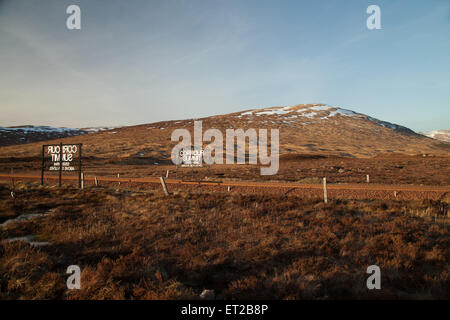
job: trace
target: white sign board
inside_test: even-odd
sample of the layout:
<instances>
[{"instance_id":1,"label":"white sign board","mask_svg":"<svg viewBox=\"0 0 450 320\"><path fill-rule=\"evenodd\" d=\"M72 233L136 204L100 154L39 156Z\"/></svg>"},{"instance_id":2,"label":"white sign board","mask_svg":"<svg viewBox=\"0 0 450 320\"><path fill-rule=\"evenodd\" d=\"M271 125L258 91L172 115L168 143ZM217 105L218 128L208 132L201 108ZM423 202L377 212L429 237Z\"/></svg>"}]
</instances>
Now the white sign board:
<instances>
[{"instance_id":1,"label":"white sign board","mask_svg":"<svg viewBox=\"0 0 450 320\"><path fill-rule=\"evenodd\" d=\"M194 148L190 148L192 149L182 149L180 152L180 156L182 159L182 167L202 167L203 155L203 150Z\"/></svg>"}]
</instances>

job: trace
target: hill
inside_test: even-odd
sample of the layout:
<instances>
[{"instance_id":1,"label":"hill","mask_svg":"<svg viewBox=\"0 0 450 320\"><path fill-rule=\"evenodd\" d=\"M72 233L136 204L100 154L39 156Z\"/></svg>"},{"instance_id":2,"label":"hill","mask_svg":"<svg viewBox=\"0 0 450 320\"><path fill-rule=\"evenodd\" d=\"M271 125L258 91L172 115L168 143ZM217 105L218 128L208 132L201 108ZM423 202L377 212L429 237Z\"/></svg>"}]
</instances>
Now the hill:
<instances>
[{"instance_id":1,"label":"hill","mask_svg":"<svg viewBox=\"0 0 450 320\"><path fill-rule=\"evenodd\" d=\"M226 128L280 129L280 155L293 153L310 154L318 154L353 157L369 157L388 153L421 154L448 154L450 144L437 141L419 134L405 127L377 119L351 110L320 104L306 104L293 106L246 110L239 112L196 119L203 121L203 131L213 127L219 129L225 134ZM165 121L148 124L124 127L76 136L72 135L52 142L83 143L83 152L85 156L104 158L135 158L146 159L150 162L169 161L171 150L176 143L171 141L171 131L180 128L185 128L193 132L194 119ZM2 157L33 157L39 153L41 143L34 142L24 145L1 147Z\"/></svg>"}]
</instances>

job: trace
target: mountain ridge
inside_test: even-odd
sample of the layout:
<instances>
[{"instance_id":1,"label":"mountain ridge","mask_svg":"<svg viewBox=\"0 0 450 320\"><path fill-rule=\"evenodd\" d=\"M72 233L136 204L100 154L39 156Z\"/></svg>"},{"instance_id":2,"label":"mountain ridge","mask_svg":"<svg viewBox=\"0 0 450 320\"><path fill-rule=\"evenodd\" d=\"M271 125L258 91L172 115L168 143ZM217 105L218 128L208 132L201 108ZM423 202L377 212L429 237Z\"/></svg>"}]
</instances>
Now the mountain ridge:
<instances>
[{"instance_id":1,"label":"mountain ridge","mask_svg":"<svg viewBox=\"0 0 450 320\"><path fill-rule=\"evenodd\" d=\"M449 154L450 144L438 141L419 134L406 127L381 120L348 109L321 104L301 104L296 106L274 107L259 109L248 109L243 111L194 119L164 121L123 127L86 134L61 138L64 143L83 143L83 154L86 156L123 159L128 158L151 159L155 162L170 161L171 148L179 142L171 140L172 130L183 128L188 129L192 136L194 120L202 120L204 131L210 128L220 129L225 138L226 129L280 129L280 155L293 153L302 154L320 154L349 157L370 157L385 153L424 154ZM0 148L3 156L33 156L39 148L37 142Z\"/></svg>"},{"instance_id":2,"label":"mountain ridge","mask_svg":"<svg viewBox=\"0 0 450 320\"><path fill-rule=\"evenodd\" d=\"M30 143L34 142L45 141L92 133L100 131L109 130L114 128L102 127L76 128L60 127L47 126L43 125L39 126L31 125L23 125L19 126L0 127L0 146L6 146Z\"/></svg>"}]
</instances>

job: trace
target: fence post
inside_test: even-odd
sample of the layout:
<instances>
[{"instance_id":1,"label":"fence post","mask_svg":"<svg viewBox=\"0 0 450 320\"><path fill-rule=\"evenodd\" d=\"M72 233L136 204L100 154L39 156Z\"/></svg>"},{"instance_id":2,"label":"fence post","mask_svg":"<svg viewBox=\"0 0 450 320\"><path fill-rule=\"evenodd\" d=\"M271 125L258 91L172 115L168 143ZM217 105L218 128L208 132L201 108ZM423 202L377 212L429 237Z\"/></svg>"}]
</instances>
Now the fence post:
<instances>
[{"instance_id":1,"label":"fence post","mask_svg":"<svg viewBox=\"0 0 450 320\"><path fill-rule=\"evenodd\" d=\"M117 178L120 178L120 173L118 173L117 176ZM121 184L120 180L118 183L119 187Z\"/></svg>"},{"instance_id":2,"label":"fence post","mask_svg":"<svg viewBox=\"0 0 450 320\"><path fill-rule=\"evenodd\" d=\"M95 186L98 186L98 180L96 176L95 176L94 180L95 182Z\"/></svg>"},{"instance_id":3,"label":"fence post","mask_svg":"<svg viewBox=\"0 0 450 320\"><path fill-rule=\"evenodd\" d=\"M166 196L169 196L170 194L167 187L164 177L161 176L160 179L162 186L164 192Z\"/></svg>"},{"instance_id":4,"label":"fence post","mask_svg":"<svg viewBox=\"0 0 450 320\"><path fill-rule=\"evenodd\" d=\"M323 180L323 185L324 199L324 203L327 203L327 186L326 177L324 177Z\"/></svg>"},{"instance_id":5,"label":"fence post","mask_svg":"<svg viewBox=\"0 0 450 320\"><path fill-rule=\"evenodd\" d=\"M84 172L81 172L81 190L84 190Z\"/></svg>"},{"instance_id":6,"label":"fence post","mask_svg":"<svg viewBox=\"0 0 450 320\"><path fill-rule=\"evenodd\" d=\"M368 174L366 176L366 182L369 183L370 182L370 178Z\"/></svg>"},{"instance_id":7,"label":"fence post","mask_svg":"<svg viewBox=\"0 0 450 320\"><path fill-rule=\"evenodd\" d=\"M14 169L12 167L11 169L11 177L12 191L16 190L15 189L14 173Z\"/></svg>"},{"instance_id":8,"label":"fence post","mask_svg":"<svg viewBox=\"0 0 450 320\"><path fill-rule=\"evenodd\" d=\"M170 177L169 176L169 170L167 170L166 173L166 178Z\"/></svg>"}]
</instances>

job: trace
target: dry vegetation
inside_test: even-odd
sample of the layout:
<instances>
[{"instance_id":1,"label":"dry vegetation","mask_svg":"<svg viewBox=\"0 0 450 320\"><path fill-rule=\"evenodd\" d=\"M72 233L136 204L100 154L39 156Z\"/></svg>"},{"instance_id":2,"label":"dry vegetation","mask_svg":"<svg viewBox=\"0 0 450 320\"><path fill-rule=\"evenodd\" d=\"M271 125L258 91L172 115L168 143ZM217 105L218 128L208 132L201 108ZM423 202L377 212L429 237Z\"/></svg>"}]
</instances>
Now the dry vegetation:
<instances>
[{"instance_id":1,"label":"dry vegetation","mask_svg":"<svg viewBox=\"0 0 450 320\"><path fill-rule=\"evenodd\" d=\"M218 299L346 299L350 298L373 299L379 298L450 299L450 226L444 218L448 216L448 204L440 201L425 201L337 200L324 204L320 200L264 195L248 195L236 193L175 191L171 197L165 197L160 190L138 191L90 187L83 192L68 188L40 187L34 184L20 184L14 201L5 186L0 189L0 223L20 214L49 212L46 216L19 223L12 223L0 228L0 299L166 299L197 298L203 289L214 289ZM366 287L366 267L375 263L382 269L382 290L369 291ZM74 264L82 267L82 290L66 290L66 267ZM33 234L40 241L51 242L49 246L35 247L19 241L8 243L5 239ZM432 217L441 218L436 222Z\"/></svg>"},{"instance_id":2,"label":"dry vegetation","mask_svg":"<svg viewBox=\"0 0 450 320\"><path fill-rule=\"evenodd\" d=\"M366 175L370 175L370 182L380 184L393 184L436 185L445 186L450 184L450 156L411 156L399 154L391 155L381 155L369 158L334 157L317 154L287 154L280 157L280 165L278 173L272 176L260 176L260 165L214 165L201 168L178 168L177 177L181 179L221 180L227 179L236 180L259 181L266 180L295 182L302 183L320 183L322 178L326 176L329 183L365 183ZM157 177L166 175L166 170L170 170L170 177L175 178L176 167L168 161L160 159L150 159L144 156L118 160L86 157L83 162L83 170L86 175L109 176L114 176L118 173L123 177ZM9 174L12 167L15 173L20 173L40 175L41 160L37 157L31 158L0 158L0 172ZM156 166L153 161L160 161ZM52 175L50 171L45 175ZM64 172L64 176L70 174Z\"/></svg>"}]
</instances>

